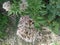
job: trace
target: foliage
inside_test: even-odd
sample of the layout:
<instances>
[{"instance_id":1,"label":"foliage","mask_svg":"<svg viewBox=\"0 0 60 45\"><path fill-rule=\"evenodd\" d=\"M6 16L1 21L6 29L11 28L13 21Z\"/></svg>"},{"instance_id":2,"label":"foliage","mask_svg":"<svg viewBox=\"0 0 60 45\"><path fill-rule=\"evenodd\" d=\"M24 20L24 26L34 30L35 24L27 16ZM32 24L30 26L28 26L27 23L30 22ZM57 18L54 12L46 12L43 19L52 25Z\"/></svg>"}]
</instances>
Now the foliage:
<instances>
[{"instance_id":1,"label":"foliage","mask_svg":"<svg viewBox=\"0 0 60 45\"><path fill-rule=\"evenodd\" d=\"M34 24L35 24L35 26L37 29L40 29L40 27L42 24L43 26L47 26L51 28L53 32L55 32L56 34L59 34L59 28L60 28L60 0L47 0L48 2L45 1L45 0L26 0L28 4L28 6L26 10L22 12L22 11L19 9L20 7L19 7L19 4L21 3L21 0L19 0L17 1L17 0L12 0L12 3L11 3L11 10L10 11L8 11L8 15L15 14L15 15L29 15L34 20L35 23ZM2 33L1 31L6 31L4 30L7 25L8 20L7 20L8 17L5 16L3 16L0 14L0 36L5 33ZM2 0L0 2L4 2L5 0ZM48 2L50 2L48 3ZM3 12L2 13L3 13Z\"/></svg>"},{"instance_id":2,"label":"foliage","mask_svg":"<svg viewBox=\"0 0 60 45\"><path fill-rule=\"evenodd\" d=\"M7 16L0 14L0 38L2 38L8 34L5 32L7 26L8 20Z\"/></svg>"},{"instance_id":3,"label":"foliage","mask_svg":"<svg viewBox=\"0 0 60 45\"><path fill-rule=\"evenodd\" d=\"M59 18L60 20L60 0L50 0L50 2L47 6L48 14L47 18L49 23L50 22L49 26L50 26L56 34L59 34L60 23ZM54 28L55 29L53 29L53 28Z\"/></svg>"},{"instance_id":4,"label":"foliage","mask_svg":"<svg viewBox=\"0 0 60 45\"><path fill-rule=\"evenodd\" d=\"M52 30L54 32L57 34L59 34L60 23L59 18L60 20L60 0L49 0L49 3L46 2L44 3L44 1L42 0L27 0L29 6L27 10L24 11L24 15L25 14L31 15L29 16L33 18L35 22L35 26L37 29L40 28L41 25L45 26L49 26ZM48 4L44 4L46 3ZM25 13L26 12L28 13ZM57 21L58 21L58 22L57 23Z\"/></svg>"},{"instance_id":5,"label":"foliage","mask_svg":"<svg viewBox=\"0 0 60 45\"><path fill-rule=\"evenodd\" d=\"M35 26L37 29L40 28L40 24L44 23L43 24L46 22L44 17L43 16L47 14L47 12L45 8L46 8L45 3L44 5L43 0L37 0L39 1L35 0L27 0L29 8L28 6L28 9L27 9L22 13L27 14L32 18L33 18L35 22Z\"/></svg>"},{"instance_id":6,"label":"foliage","mask_svg":"<svg viewBox=\"0 0 60 45\"><path fill-rule=\"evenodd\" d=\"M12 0L11 8L9 12L8 11L8 15L15 14L16 15L20 14L20 11L19 6L20 0L19 1L15 0Z\"/></svg>"}]
</instances>

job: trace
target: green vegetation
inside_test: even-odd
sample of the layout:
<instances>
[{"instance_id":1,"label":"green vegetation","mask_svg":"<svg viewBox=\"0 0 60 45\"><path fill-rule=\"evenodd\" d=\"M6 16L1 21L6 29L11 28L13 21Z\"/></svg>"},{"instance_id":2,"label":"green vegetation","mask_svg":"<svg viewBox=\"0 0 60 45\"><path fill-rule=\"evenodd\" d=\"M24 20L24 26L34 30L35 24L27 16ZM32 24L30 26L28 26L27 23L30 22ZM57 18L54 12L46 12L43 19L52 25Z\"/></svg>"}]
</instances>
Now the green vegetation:
<instances>
[{"instance_id":1,"label":"green vegetation","mask_svg":"<svg viewBox=\"0 0 60 45\"><path fill-rule=\"evenodd\" d=\"M0 14L0 38L5 38L3 37L7 35L6 30L7 25L8 21L8 17L4 15Z\"/></svg>"},{"instance_id":2,"label":"green vegetation","mask_svg":"<svg viewBox=\"0 0 60 45\"><path fill-rule=\"evenodd\" d=\"M60 22L60 0L46 0L48 1L44 0L26 0L28 4L28 6L26 10L24 11L19 10L19 5L21 2L21 0L15 1L17 0L12 0L11 6L11 10L9 11L8 12L9 17L11 14L19 15L17 16L22 15L28 15L33 19L35 23L34 23L36 28L39 29L40 29L41 24L43 26L47 26L51 28L53 32L56 32L54 33L59 34ZM8 20L8 16L0 14L0 37L2 37L6 34L5 31L5 30L7 26ZM5 0L1 0L0 2L3 2ZM3 11L2 13L4 13ZM17 20L16 19L16 21L17 21Z\"/></svg>"}]
</instances>

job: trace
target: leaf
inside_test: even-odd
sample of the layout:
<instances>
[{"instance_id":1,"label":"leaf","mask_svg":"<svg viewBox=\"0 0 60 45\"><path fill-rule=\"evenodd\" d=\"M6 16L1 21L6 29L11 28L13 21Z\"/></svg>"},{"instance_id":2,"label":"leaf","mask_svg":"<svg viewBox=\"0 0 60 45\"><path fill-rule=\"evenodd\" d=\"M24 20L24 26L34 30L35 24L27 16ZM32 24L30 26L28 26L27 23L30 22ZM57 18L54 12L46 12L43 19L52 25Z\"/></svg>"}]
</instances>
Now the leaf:
<instances>
[{"instance_id":1,"label":"leaf","mask_svg":"<svg viewBox=\"0 0 60 45\"><path fill-rule=\"evenodd\" d=\"M59 26L60 28L59 23L55 22L53 22L52 26L53 24L53 27L54 30L53 31L57 34L59 34Z\"/></svg>"}]
</instances>

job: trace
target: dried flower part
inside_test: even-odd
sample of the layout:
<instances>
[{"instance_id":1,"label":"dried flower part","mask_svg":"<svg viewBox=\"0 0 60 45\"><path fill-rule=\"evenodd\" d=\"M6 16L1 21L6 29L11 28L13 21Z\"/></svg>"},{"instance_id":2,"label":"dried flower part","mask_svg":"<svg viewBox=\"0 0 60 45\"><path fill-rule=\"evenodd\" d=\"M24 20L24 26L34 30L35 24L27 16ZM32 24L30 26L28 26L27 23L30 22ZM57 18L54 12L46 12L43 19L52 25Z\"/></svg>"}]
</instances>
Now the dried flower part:
<instances>
[{"instance_id":1,"label":"dried flower part","mask_svg":"<svg viewBox=\"0 0 60 45\"><path fill-rule=\"evenodd\" d=\"M3 8L7 11L9 11L11 6L10 3L10 1L5 2L3 4Z\"/></svg>"},{"instance_id":2,"label":"dried flower part","mask_svg":"<svg viewBox=\"0 0 60 45\"><path fill-rule=\"evenodd\" d=\"M37 31L34 26L34 22L33 24L34 21L28 16L22 16L19 21L17 32L17 35L25 41L28 42L33 42L38 41L38 43L44 44L42 43L47 44L47 43L50 44L52 42L56 41L56 35L47 27L42 27L42 30L41 31ZM32 27L31 28L31 26L32 26Z\"/></svg>"},{"instance_id":3,"label":"dried flower part","mask_svg":"<svg viewBox=\"0 0 60 45\"><path fill-rule=\"evenodd\" d=\"M29 16L22 16L20 19L18 26L17 33L18 36L27 42L33 42L35 39L37 31L34 29L33 21L30 17L29 19Z\"/></svg>"},{"instance_id":4,"label":"dried flower part","mask_svg":"<svg viewBox=\"0 0 60 45\"><path fill-rule=\"evenodd\" d=\"M42 33L41 34L42 34L42 36L40 36L42 38L40 39L42 43L50 44L53 43L54 41L56 41L56 34L53 33L48 27L42 27L42 31L41 31ZM39 37L39 36L38 36ZM38 39L39 39L39 38Z\"/></svg>"},{"instance_id":5,"label":"dried flower part","mask_svg":"<svg viewBox=\"0 0 60 45\"><path fill-rule=\"evenodd\" d=\"M27 0L21 0L22 2L20 5L20 9L21 11L25 11L26 8L27 10L28 4L26 1Z\"/></svg>"}]
</instances>

